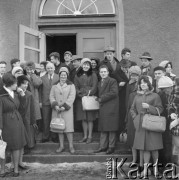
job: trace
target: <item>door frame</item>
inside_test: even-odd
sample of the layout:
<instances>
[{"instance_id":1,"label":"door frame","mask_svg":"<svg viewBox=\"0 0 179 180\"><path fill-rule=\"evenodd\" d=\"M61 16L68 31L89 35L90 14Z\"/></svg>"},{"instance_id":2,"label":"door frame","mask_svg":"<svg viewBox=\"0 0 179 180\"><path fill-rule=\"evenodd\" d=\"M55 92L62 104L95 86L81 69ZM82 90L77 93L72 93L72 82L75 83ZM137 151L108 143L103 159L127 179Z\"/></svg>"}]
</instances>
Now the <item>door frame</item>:
<instances>
[{"instance_id":1,"label":"door frame","mask_svg":"<svg viewBox=\"0 0 179 180\"><path fill-rule=\"evenodd\" d=\"M86 18L88 17L82 18L73 18L75 17L69 18L47 18L39 17L39 11L42 0L32 0L31 10L30 27L37 30L48 27L54 27L58 26L63 29L63 26L68 26L70 29L72 25L73 26L84 27L84 26L88 27L93 26L115 26L116 30L115 31L115 42L116 52L116 56L119 60L121 51L124 47L124 19L123 4L122 0L114 0L115 10L116 14L112 17L93 17Z\"/></svg>"},{"instance_id":2,"label":"door frame","mask_svg":"<svg viewBox=\"0 0 179 180\"><path fill-rule=\"evenodd\" d=\"M65 26L47 27L43 27L38 30L42 32L48 36L57 35L57 36L66 35L76 35L76 50L77 54L83 57L81 46L81 39L80 34L81 36L88 31L88 33L92 33L95 32L99 34L102 31L100 30L104 30L104 32L100 34L104 34L106 33L110 34L109 40L110 38L110 42L109 44L105 44L105 46L110 45L115 47L115 32L116 30L114 26L108 26L104 25L106 26L101 26L99 27L95 26L87 27L71 26L70 28ZM97 37L96 35L93 36Z\"/></svg>"}]
</instances>

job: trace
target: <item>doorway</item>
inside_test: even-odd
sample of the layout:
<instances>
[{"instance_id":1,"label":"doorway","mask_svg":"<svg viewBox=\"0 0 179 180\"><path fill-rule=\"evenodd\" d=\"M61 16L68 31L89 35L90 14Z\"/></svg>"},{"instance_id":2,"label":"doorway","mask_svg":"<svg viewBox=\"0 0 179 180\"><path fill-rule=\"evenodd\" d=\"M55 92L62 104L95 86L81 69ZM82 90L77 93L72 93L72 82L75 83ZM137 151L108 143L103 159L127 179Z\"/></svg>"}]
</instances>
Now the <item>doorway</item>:
<instances>
[{"instance_id":1,"label":"doorway","mask_svg":"<svg viewBox=\"0 0 179 180\"><path fill-rule=\"evenodd\" d=\"M60 58L63 63L64 61L64 56L63 56L65 51L70 51L74 56L76 53L76 35L55 35L51 34L53 35L47 35L46 38L46 55L47 59L49 58L49 54L53 52L58 52L60 54Z\"/></svg>"}]
</instances>

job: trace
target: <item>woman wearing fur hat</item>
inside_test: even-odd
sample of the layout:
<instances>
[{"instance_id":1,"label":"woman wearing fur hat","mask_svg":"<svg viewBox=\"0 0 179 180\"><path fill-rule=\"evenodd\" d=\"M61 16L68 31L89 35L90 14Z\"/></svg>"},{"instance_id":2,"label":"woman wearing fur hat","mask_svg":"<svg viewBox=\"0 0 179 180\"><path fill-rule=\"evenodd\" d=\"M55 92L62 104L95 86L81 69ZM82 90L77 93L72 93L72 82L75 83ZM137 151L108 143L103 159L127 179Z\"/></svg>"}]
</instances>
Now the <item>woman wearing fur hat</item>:
<instances>
[{"instance_id":1,"label":"woman wearing fur hat","mask_svg":"<svg viewBox=\"0 0 179 180\"><path fill-rule=\"evenodd\" d=\"M75 77L74 82L76 89L77 93L76 104L76 110L75 108L76 116L76 120L78 121L82 121L82 124L84 135L83 139L79 142L83 142L90 143L92 142L93 122L95 120L96 120L98 113L97 111L84 111L82 107L82 97L87 95L92 96L96 94L97 93L97 89L98 79L96 73L92 72L91 61L91 60L87 58L83 58L81 62L81 66L77 73Z\"/></svg>"},{"instance_id":2,"label":"woman wearing fur hat","mask_svg":"<svg viewBox=\"0 0 179 180\"><path fill-rule=\"evenodd\" d=\"M176 85L174 88L174 84L173 82L169 77L165 76L164 76L160 78L158 82L158 87L160 90L160 92L158 93L161 98L164 109L162 115L166 117L167 121L166 130L163 134L163 138L164 148L165 149L161 150L159 158L159 162L165 165L171 162L172 152L172 135L171 131L173 131L176 125L177 119L177 117L179 113L179 100L178 95L179 91L177 91L176 87L179 86L179 81L176 81ZM178 133L177 137L179 135Z\"/></svg>"},{"instance_id":3,"label":"woman wearing fur hat","mask_svg":"<svg viewBox=\"0 0 179 180\"><path fill-rule=\"evenodd\" d=\"M129 70L130 75L130 79L128 85L127 83L126 94L126 107L127 111L125 120L126 124L127 132L127 143L132 149L133 160L132 163L136 163L137 159L137 153L136 149L133 148L133 144L135 132L134 123L133 125L133 120L130 113L130 109L136 94L137 94L138 84L138 80L141 74L141 70L139 66L132 66Z\"/></svg>"},{"instance_id":4,"label":"woman wearing fur hat","mask_svg":"<svg viewBox=\"0 0 179 180\"><path fill-rule=\"evenodd\" d=\"M74 154L75 152L73 145L73 140L74 124L73 109L73 105L76 95L76 90L74 84L68 80L69 75L69 71L67 67L61 67L59 73L59 80L58 84L52 86L52 88L50 92L50 101L52 108L52 118L55 117L59 117L61 113L62 118L65 120L65 129L64 131L60 131L51 129L52 132L54 132L58 133L59 138L60 146L56 151L58 153L64 151L64 133L66 133L68 139L69 145L69 149L71 154Z\"/></svg>"},{"instance_id":5,"label":"woman wearing fur hat","mask_svg":"<svg viewBox=\"0 0 179 180\"><path fill-rule=\"evenodd\" d=\"M163 61L158 65L166 69L166 75L172 79L174 81L176 77L176 75L172 73L173 67L172 62L171 62L167 60Z\"/></svg>"}]
</instances>

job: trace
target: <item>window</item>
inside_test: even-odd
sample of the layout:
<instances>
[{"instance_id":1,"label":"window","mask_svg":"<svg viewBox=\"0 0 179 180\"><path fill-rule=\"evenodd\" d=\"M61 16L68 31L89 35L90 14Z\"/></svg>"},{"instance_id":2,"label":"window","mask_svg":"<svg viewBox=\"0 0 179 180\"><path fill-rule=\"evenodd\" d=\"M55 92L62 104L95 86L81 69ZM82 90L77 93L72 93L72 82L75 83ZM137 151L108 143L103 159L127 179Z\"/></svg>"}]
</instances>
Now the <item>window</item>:
<instances>
[{"instance_id":1,"label":"window","mask_svg":"<svg viewBox=\"0 0 179 180\"><path fill-rule=\"evenodd\" d=\"M113 0L43 0L41 4L40 11L40 16L75 16L75 17L87 15L91 15L95 16L102 15L110 15L115 14L115 10L113 2Z\"/></svg>"}]
</instances>

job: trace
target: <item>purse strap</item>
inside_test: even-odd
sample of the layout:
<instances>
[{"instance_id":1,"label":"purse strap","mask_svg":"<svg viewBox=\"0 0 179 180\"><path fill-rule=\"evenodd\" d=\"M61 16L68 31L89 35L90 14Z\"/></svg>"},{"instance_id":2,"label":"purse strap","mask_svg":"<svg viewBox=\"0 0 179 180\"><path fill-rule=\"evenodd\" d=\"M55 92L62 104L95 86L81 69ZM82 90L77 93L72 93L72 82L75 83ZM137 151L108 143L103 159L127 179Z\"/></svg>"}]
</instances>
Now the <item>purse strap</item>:
<instances>
[{"instance_id":1,"label":"purse strap","mask_svg":"<svg viewBox=\"0 0 179 180\"><path fill-rule=\"evenodd\" d=\"M158 114L160 118L160 112L158 108L156 106L156 109L158 113Z\"/></svg>"},{"instance_id":2,"label":"purse strap","mask_svg":"<svg viewBox=\"0 0 179 180\"><path fill-rule=\"evenodd\" d=\"M89 96L89 95L91 91L90 89L87 96Z\"/></svg>"}]
</instances>

